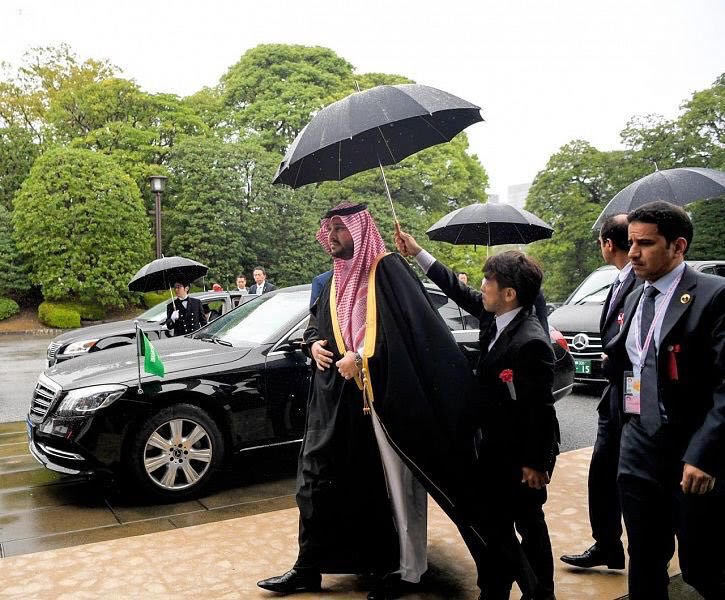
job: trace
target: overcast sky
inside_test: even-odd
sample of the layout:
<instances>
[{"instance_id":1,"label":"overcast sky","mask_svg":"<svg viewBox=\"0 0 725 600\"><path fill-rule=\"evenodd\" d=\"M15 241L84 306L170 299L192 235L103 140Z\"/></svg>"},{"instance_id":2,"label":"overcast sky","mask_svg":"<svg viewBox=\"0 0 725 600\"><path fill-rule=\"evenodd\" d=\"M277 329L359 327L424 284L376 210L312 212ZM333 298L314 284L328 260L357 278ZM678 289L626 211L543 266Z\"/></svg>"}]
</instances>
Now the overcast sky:
<instances>
[{"instance_id":1,"label":"overcast sky","mask_svg":"<svg viewBox=\"0 0 725 600\"><path fill-rule=\"evenodd\" d=\"M464 2L379 0L216 1L100 0L3 0L0 4L0 59L18 65L24 52L32 46L67 43L83 58L107 58L149 92L172 92L183 96L214 83L248 49L262 43L292 43L327 46L352 63L359 72L402 73L418 82L440 88L481 106L486 122L468 128L472 151L478 155L490 176L490 192L505 195L508 185L530 182L554 151L571 139L584 138L602 150L618 148L620 131L632 115L653 112L675 117L682 102L694 91L708 87L725 68L725 2L721 0L657 1L517 0Z\"/></svg>"}]
</instances>

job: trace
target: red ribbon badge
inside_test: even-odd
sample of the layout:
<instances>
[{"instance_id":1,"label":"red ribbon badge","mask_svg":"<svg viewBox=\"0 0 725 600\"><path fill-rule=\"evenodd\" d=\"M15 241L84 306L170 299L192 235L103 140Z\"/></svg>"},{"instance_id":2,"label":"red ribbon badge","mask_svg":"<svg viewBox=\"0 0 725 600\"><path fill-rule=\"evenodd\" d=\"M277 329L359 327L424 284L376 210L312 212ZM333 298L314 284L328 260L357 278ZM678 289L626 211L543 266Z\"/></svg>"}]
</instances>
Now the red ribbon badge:
<instances>
[{"instance_id":1,"label":"red ribbon badge","mask_svg":"<svg viewBox=\"0 0 725 600\"><path fill-rule=\"evenodd\" d=\"M668 374L671 381L677 381L679 380L677 363L676 354L680 352L681 348L679 344L668 346L669 355L668 353Z\"/></svg>"},{"instance_id":2,"label":"red ribbon badge","mask_svg":"<svg viewBox=\"0 0 725 600\"><path fill-rule=\"evenodd\" d=\"M513 371L510 369L505 369L499 374L499 377L503 383L511 383L513 380Z\"/></svg>"}]
</instances>

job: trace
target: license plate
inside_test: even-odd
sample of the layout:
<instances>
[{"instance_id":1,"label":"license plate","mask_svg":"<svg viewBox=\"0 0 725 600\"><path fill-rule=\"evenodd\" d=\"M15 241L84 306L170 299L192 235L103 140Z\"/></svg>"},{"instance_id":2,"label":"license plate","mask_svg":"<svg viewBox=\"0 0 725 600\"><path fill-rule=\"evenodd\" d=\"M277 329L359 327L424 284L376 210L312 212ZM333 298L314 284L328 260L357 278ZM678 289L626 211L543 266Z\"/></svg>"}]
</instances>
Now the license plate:
<instances>
[{"instance_id":1,"label":"license plate","mask_svg":"<svg viewBox=\"0 0 725 600\"><path fill-rule=\"evenodd\" d=\"M575 374L591 374L591 360L586 360L574 359L575 370Z\"/></svg>"}]
</instances>

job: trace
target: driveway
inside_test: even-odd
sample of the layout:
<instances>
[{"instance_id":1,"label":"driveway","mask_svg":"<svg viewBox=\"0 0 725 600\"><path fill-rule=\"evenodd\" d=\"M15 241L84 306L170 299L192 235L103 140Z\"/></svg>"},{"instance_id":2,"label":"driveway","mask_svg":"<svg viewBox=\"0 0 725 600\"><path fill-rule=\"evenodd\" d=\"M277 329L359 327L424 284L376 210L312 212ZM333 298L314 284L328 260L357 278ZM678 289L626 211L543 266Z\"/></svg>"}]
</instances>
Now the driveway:
<instances>
[{"instance_id":1,"label":"driveway","mask_svg":"<svg viewBox=\"0 0 725 600\"><path fill-rule=\"evenodd\" d=\"M35 384L39 375L45 367L45 361L47 348L53 336L43 335L0 335L0 364L2 368L0 372L0 423L24 420L27 413Z\"/></svg>"}]
</instances>

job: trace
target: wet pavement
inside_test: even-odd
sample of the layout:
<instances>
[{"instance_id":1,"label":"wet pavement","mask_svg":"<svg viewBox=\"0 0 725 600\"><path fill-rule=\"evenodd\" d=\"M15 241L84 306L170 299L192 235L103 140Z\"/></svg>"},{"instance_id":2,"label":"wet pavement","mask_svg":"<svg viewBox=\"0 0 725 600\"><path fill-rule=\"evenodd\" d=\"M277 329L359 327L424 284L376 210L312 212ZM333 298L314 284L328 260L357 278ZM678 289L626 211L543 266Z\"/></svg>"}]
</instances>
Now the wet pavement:
<instances>
[{"instance_id":1,"label":"wet pavement","mask_svg":"<svg viewBox=\"0 0 725 600\"><path fill-rule=\"evenodd\" d=\"M33 389L40 373L44 370L47 348L53 336L49 335L21 335L9 334L0 336L0 364L3 368L0 372L0 423L24 420L28 410Z\"/></svg>"},{"instance_id":2,"label":"wet pavement","mask_svg":"<svg viewBox=\"0 0 725 600\"><path fill-rule=\"evenodd\" d=\"M162 531L294 507L294 491L297 448L278 449L241 458L219 475L209 494L196 500L167 504L150 503L121 494L111 486L73 476L60 475L44 468L29 454L24 423L0 423L0 558Z\"/></svg>"}]
</instances>

